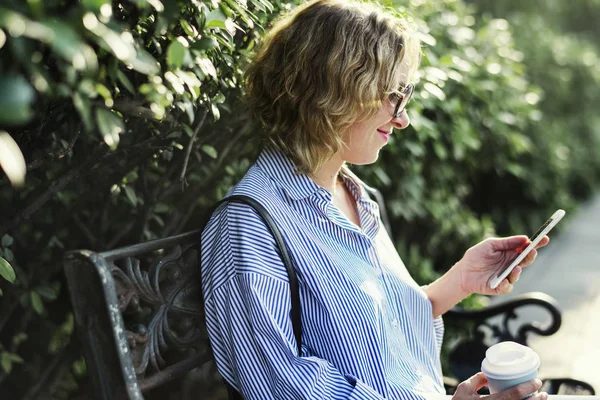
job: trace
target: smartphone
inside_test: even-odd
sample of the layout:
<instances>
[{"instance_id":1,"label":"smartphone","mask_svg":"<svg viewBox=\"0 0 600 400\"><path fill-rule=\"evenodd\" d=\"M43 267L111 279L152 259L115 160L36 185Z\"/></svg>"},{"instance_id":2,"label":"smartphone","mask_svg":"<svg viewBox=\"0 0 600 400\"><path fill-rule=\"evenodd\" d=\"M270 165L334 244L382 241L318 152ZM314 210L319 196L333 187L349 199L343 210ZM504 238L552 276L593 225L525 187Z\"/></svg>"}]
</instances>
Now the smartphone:
<instances>
[{"instance_id":1,"label":"smartphone","mask_svg":"<svg viewBox=\"0 0 600 400\"><path fill-rule=\"evenodd\" d=\"M565 215L565 210L559 209L546 221L530 239L531 243L520 253L516 257L509 265L507 268L499 272L491 277L489 283L491 289L496 289L500 284L510 273L535 247Z\"/></svg>"}]
</instances>

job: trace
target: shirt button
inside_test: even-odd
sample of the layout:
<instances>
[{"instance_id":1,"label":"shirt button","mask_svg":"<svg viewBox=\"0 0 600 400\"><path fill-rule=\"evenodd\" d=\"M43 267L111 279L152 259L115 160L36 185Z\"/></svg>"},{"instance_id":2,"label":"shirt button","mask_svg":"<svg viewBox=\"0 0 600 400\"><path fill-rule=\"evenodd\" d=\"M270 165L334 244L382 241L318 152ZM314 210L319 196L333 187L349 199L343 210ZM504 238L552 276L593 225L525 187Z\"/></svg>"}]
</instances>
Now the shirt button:
<instances>
[{"instance_id":1,"label":"shirt button","mask_svg":"<svg viewBox=\"0 0 600 400\"><path fill-rule=\"evenodd\" d=\"M398 325L398 322L395 318L392 322L392 325L395 329Z\"/></svg>"}]
</instances>

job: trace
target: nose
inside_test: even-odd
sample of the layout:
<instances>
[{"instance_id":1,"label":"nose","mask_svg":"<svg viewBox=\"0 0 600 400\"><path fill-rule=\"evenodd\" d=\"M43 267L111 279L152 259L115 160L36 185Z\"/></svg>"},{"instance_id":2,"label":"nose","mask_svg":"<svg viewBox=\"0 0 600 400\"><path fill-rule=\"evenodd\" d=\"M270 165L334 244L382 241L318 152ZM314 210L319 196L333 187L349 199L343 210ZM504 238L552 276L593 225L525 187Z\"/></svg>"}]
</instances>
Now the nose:
<instances>
[{"instance_id":1,"label":"nose","mask_svg":"<svg viewBox=\"0 0 600 400\"><path fill-rule=\"evenodd\" d=\"M395 128L399 129L403 129L407 128L410 124L410 119L406 111L407 110L403 110L401 114L397 117L393 118L392 121L391 121Z\"/></svg>"}]
</instances>

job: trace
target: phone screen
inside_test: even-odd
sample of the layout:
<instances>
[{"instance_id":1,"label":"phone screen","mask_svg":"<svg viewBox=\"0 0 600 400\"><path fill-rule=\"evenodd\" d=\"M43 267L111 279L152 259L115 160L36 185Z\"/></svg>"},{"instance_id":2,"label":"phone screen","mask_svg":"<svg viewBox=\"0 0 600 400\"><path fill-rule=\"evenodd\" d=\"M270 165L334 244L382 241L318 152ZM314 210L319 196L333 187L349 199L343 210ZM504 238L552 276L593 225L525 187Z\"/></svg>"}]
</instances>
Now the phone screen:
<instances>
[{"instance_id":1,"label":"phone screen","mask_svg":"<svg viewBox=\"0 0 600 400\"><path fill-rule=\"evenodd\" d=\"M530 237L530 241L532 242L541 235L544 230L553 220L553 219L551 216L545 223Z\"/></svg>"}]
</instances>

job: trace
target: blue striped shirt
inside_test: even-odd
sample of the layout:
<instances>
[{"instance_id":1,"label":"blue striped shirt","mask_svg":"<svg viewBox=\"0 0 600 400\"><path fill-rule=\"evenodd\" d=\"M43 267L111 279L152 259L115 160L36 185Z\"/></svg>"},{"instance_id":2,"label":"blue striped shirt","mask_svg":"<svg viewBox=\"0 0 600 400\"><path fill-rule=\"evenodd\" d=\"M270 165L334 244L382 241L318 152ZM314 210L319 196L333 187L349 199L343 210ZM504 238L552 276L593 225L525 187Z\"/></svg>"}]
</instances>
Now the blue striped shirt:
<instances>
[{"instance_id":1,"label":"blue striped shirt","mask_svg":"<svg viewBox=\"0 0 600 400\"><path fill-rule=\"evenodd\" d=\"M444 393L439 354L443 335L442 318L433 319L431 303L425 293L410 276L382 225L377 204L368 197L361 181L345 166L342 171L345 183L356 200L361 227L350 222L332 202L332 195L305 175L296 173L293 163L279 151L266 148L244 178L228 193L247 195L259 201L269 212L282 232L297 271L302 309L302 355L298 356L290 316L291 303L288 278L272 237L256 212L247 205L233 203L222 206L212 216L202 235L202 281L208 332L218 369L227 381L249 399L412 399L437 398Z\"/></svg>"}]
</instances>

